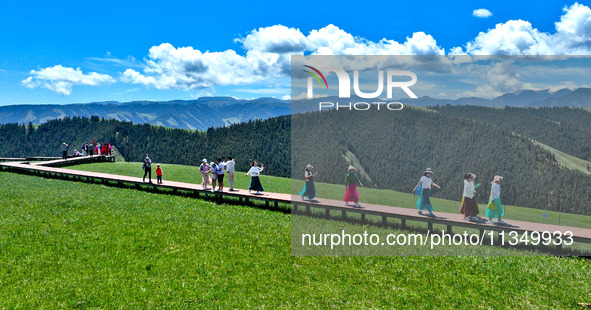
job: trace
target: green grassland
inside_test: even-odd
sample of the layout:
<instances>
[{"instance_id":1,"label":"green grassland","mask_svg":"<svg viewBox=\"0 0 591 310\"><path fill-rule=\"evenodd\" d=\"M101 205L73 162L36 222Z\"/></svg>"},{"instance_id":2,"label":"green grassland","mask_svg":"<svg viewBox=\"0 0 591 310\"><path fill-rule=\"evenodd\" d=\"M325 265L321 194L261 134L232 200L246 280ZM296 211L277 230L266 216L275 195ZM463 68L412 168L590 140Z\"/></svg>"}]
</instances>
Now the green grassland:
<instances>
[{"instance_id":1,"label":"green grassland","mask_svg":"<svg viewBox=\"0 0 591 310\"><path fill-rule=\"evenodd\" d=\"M0 197L0 307L8 309L69 308L84 309L126 309L297 308L382 308L423 309L443 308L579 309L578 302L591 302L591 264L589 260L577 258L536 257L290 257L290 215L256 208L212 203L184 197L149 193L100 185L43 178L1 172L0 181L4 185ZM269 188L285 186L274 183L269 176L264 179ZM113 167L121 164L104 164Z\"/></svg>"},{"instance_id":2,"label":"green grassland","mask_svg":"<svg viewBox=\"0 0 591 310\"><path fill-rule=\"evenodd\" d=\"M70 169L97 172L124 175L126 176L143 177L144 172L142 168L142 163L135 162L117 163L95 163L71 166L65 168ZM163 178L164 184L167 180L198 184L202 184L202 177L198 170L198 167L194 167L182 165L162 164ZM262 184L266 191L281 193L290 193L290 184L289 179L264 175L264 169L261 178ZM250 182L251 176L245 176L245 172L236 172L235 177L235 187L239 189L247 189ZM155 164L153 164L152 171L152 182L156 182ZM224 180L225 188L229 188L229 184L227 178Z\"/></svg>"},{"instance_id":3,"label":"green grassland","mask_svg":"<svg viewBox=\"0 0 591 310\"><path fill-rule=\"evenodd\" d=\"M591 228L591 216L586 216L507 205L505 209L505 219L512 220L518 220L576 227ZM416 198L413 194L369 188L358 188L360 195L361 203L367 203L410 208L416 208ZM142 177L141 163L96 163L67 167L72 169ZM168 164L162 166L164 173L164 181L169 180L201 184L201 176L195 167ZM260 180L267 191L282 193L298 193L303 186L303 181L296 180L290 185L291 180L283 178L269 176L263 174ZM339 200L343 199L345 186L316 182L318 199L323 198ZM455 213L459 212L460 202L442 199L432 198L433 203L437 211ZM242 173L237 173L235 187L241 189L247 189L251 177L247 177ZM485 205L480 205L480 215L484 217ZM545 212L548 217L542 217ZM458 193L459 200L462 193ZM411 184L409 190L415 185ZM322 178L320 174L318 179ZM228 185L226 180L226 189Z\"/></svg>"},{"instance_id":4,"label":"green grassland","mask_svg":"<svg viewBox=\"0 0 591 310\"><path fill-rule=\"evenodd\" d=\"M540 146L552 153L555 157L557 162L564 167L569 169L574 170L587 174L591 174L591 171L588 170L587 167L591 166L591 162L570 155L544 144L532 139L535 144Z\"/></svg>"}]
</instances>

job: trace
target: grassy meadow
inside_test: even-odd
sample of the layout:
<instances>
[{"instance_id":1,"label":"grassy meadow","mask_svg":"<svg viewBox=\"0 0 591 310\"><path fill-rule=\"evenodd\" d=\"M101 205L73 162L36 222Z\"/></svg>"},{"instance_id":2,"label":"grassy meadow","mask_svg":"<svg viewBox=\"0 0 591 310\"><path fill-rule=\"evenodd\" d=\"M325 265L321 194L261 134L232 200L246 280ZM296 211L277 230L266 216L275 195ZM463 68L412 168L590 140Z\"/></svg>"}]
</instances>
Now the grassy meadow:
<instances>
[{"instance_id":1,"label":"grassy meadow","mask_svg":"<svg viewBox=\"0 0 591 310\"><path fill-rule=\"evenodd\" d=\"M441 308L579 308L578 303L589 302L591 262L582 258L527 257L290 257L290 214L241 206L223 205L178 196L162 195L97 185L36 177L2 172L0 176L2 185L0 224L0 307L8 309L62 308L89 309L131 309L164 308L184 309L237 308L388 308L426 309Z\"/></svg>"}]
</instances>

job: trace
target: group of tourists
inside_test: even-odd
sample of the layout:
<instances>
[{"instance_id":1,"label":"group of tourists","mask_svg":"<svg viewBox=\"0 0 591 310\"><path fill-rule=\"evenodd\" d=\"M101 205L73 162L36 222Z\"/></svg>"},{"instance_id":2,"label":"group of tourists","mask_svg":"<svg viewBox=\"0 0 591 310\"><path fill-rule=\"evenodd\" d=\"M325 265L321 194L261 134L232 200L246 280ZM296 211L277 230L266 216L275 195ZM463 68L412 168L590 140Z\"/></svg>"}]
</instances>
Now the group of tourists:
<instances>
[{"instance_id":1,"label":"group of tourists","mask_svg":"<svg viewBox=\"0 0 591 310\"><path fill-rule=\"evenodd\" d=\"M99 143L101 142L96 142L96 144L92 143L88 143L84 142L81 147L81 156L85 156L102 155L112 156L112 149L113 145L111 143L107 142L103 144Z\"/></svg>"},{"instance_id":2,"label":"group of tourists","mask_svg":"<svg viewBox=\"0 0 591 310\"><path fill-rule=\"evenodd\" d=\"M85 142L81 145L80 150L74 149L72 156L83 156L104 155L108 155L108 156L112 155L112 149L113 145L108 142L102 144L98 141L95 146L93 139L93 143L89 143ZM61 146L62 155L62 159L67 159L68 155L69 146L67 143L63 142Z\"/></svg>"},{"instance_id":3,"label":"group of tourists","mask_svg":"<svg viewBox=\"0 0 591 310\"><path fill-rule=\"evenodd\" d=\"M224 158L218 157L216 161L208 163L207 159L203 158L199 168L202 178L202 186L204 190L211 190L211 192L223 192L224 188L224 181L226 174L229 185L229 191L239 191L234 187L235 183L235 160L231 157ZM259 164L257 161L253 161L250 169L246 174L246 176L251 175L251 181L248 189L249 193L255 191L256 195L260 195L262 191L265 191L260 181L260 174L264 169L263 164ZM152 160L147 153L143 161L142 169L144 170L143 182L146 183L146 177L148 177L148 182L152 184L151 177L151 170ZM161 165L157 163L156 175L157 173L157 183L162 185L162 179L163 173ZM207 186L211 184L211 188Z\"/></svg>"},{"instance_id":4,"label":"group of tourists","mask_svg":"<svg viewBox=\"0 0 591 310\"><path fill-rule=\"evenodd\" d=\"M433 214L434 208L431 202L430 198L433 188L441 189L442 187L432 181L433 172L431 168L427 168L412 191L418 197L416 205L419 215L436 216ZM460 213L464 215L464 219L468 221L481 222L481 219L477 216L479 212L478 204L475 196L480 184L475 184L476 175L471 173L464 174L464 187L462 203L460 209ZM496 224L506 224L502 219L504 215L504 208L500 200L502 176L496 175L491 182L491 192L485 212L489 224L495 224L493 219L497 219ZM352 207L357 208L362 208L359 204L359 194L357 190L358 186L364 187L356 173L356 168L350 164L345 180L346 189L344 199L345 205L350 206L351 201L353 203ZM305 184L304 188L299 194L303 200L307 199L312 202L316 194L315 190L314 179L319 173L312 173L313 166L308 164L305 169L304 174ZM427 214L423 213L426 210Z\"/></svg>"},{"instance_id":5,"label":"group of tourists","mask_svg":"<svg viewBox=\"0 0 591 310\"><path fill-rule=\"evenodd\" d=\"M211 191L216 193L216 185L218 192L222 192L224 187L224 180L226 173L228 177L228 182L230 187L229 191L238 191L234 188L235 172L235 162L232 157L224 158L218 157L216 161L213 161L208 164L207 158L202 159L202 163L199 167L199 171L202 176L202 185L204 190L210 190L207 185L211 184Z\"/></svg>"},{"instance_id":6,"label":"group of tourists","mask_svg":"<svg viewBox=\"0 0 591 310\"><path fill-rule=\"evenodd\" d=\"M235 174L236 173L235 166L235 161L232 157L224 158L218 157L216 162L211 162L208 164L207 159L203 159L198 171L202 174L202 185L204 190L209 190L208 185L211 184L211 191L216 192L216 184L218 188L217 192L222 192L224 187L224 180L226 173L228 176L228 182L230 187L229 191L238 191L234 188ZM260 173L264 168L262 163L259 167L258 161L252 161L250 170L246 174L246 176L251 175L251 181L248 189L249 193L256 190L256 194L259 196L261 191L265 191L260 181Z\"/></svg>"}]
</instances>

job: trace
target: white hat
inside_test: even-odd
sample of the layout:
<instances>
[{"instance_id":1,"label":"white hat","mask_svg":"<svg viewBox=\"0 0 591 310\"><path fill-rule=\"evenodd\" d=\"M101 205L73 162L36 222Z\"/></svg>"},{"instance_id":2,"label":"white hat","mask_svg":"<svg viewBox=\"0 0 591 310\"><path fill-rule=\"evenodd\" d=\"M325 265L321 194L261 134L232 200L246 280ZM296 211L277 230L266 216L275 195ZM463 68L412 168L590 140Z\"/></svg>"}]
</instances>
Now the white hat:
<instances>
[{"instance_id":1,"label":"white hat","mask_svg":"<svg viewBox=\"0 0 591 310\"><path fill-rule=\"evenodd\" d=\"M495 176L494 177L493 182L497 182L503 180L503 177L498 175L497 175Z\"/></svg>"},{"instance_id":2,"label":"white hat","mask_svg":"<svg viewBox=\"0 0 591 310\"><path fill-rule=\"evenodd\" d=\"M433 174L433 172L431 168L427 168L424 172L425 173L429 173Z\"/></svg>"},{"instance_id":3,"label":"white hat","mask_svg":"<svg viewBox=\"0 0 591 310\"><path fill-rule=\"evenodd\" d=\"M352 165L351 164L348 168L348 170L356 170L356 168Z\"/></svg>"},{"instance_id":4,"label":"white hat","mask_svg":"<svg viewBox=\"0 0 591 310\"><path fill-rule=\"evenodd\" d=\"M306 166L306 169L313 169L313 166L309 164Z\"/></svg>"},{"instance_id":5,"label":"white hat","mask_svg":"<svg viewBox=\"0 0 591 310\"><path fill-rule=\"evenodd\" d=\"M207 159L204 158L202 161L202 162L207 163Z\"/></svg>"}]
</instances>

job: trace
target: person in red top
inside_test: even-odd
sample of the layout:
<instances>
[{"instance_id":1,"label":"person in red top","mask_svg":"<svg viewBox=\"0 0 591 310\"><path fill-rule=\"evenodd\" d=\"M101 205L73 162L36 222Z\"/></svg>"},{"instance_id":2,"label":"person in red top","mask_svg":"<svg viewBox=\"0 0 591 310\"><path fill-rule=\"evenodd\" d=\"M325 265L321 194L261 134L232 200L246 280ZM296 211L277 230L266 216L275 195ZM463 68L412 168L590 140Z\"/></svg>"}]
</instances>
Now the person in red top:
<instances>
[{"instance_id":1,"label":"person in red top","mask_svg":"<svg viewBox=\"0 0 591 310\"><path fill-rule=\"evenodd\" d=\"M160 164L157 164L156 172L157 178L157 184L162 184L162 176L163 174Z\"/></svg>"}]
</instances>

